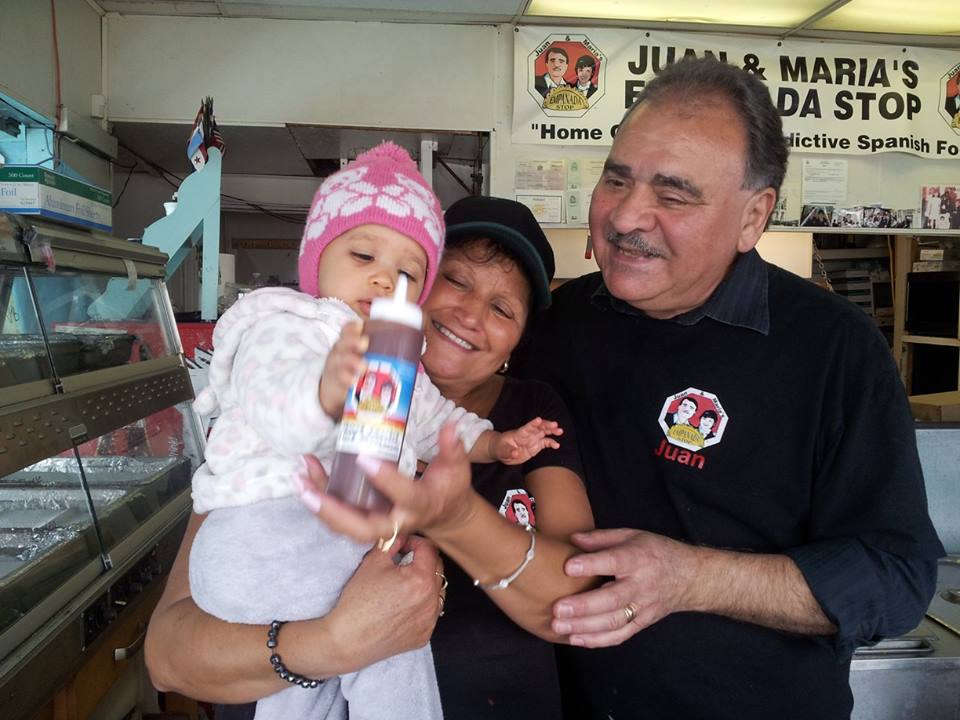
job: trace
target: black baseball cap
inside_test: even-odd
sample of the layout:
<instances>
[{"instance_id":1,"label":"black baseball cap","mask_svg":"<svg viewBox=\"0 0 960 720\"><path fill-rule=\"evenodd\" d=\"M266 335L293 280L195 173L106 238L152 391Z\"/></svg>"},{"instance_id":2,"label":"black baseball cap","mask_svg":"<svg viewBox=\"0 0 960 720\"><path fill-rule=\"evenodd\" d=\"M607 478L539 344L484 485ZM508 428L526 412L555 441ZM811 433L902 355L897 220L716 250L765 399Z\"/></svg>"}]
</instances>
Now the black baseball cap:
<instances>
[{"instance_id":1,"label":"black baseball cap","mask_svg":"<svg viewBox=\"0 0 960 720\"><path fill-rule=\"evenodd\" d=\"M445 211L446 237L448 241L459 237L472 236L493 239L511 253L522 266L531 282L535 309L548 308L551 302L550 283L554 276L555 264L553 251L542 229L527 206L513 200L483 196L471 196L456 201Z\"/></svg>"}]
</instances>

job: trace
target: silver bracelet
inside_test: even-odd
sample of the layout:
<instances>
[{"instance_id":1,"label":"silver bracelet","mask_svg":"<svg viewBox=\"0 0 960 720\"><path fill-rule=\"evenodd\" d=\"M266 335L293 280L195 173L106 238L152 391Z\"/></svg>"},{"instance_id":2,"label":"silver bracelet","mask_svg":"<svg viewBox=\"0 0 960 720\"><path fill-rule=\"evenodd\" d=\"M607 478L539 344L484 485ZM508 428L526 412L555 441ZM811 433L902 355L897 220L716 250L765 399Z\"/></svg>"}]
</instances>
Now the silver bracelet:
<instances>
[{"instance_id":1,"label":"silver bracelet","mask_svg":"<svg viewBox=\"0 0 960 720\"><path fill-rule=\"evenodd\" d=\"M496 582L489 584L481 584L480 579L474 579L473 583L475 587L479 587L484 590L499 590L506 589L513 581L517 579L526 568L535 556L536 533L532 527L525 528L530 535L530 544L522 562L514 572Z\"/></svg>"}]
</instances>

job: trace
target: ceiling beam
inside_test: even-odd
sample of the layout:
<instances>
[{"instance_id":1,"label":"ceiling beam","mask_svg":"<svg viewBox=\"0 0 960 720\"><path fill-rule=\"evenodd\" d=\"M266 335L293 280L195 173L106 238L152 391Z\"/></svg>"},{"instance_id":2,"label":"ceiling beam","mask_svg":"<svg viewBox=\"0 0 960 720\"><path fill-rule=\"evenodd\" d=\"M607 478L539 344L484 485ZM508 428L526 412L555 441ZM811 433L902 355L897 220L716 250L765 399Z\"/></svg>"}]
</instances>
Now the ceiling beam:
<instances>
[{"instance_id":1,"label":"ceiling beam","mask_svg":"<svg viewBox=\"0 0 960 720\"><path fill-rule=\"evenodd\" d=\"M781 39L785 39L790 36L804 29L825 17L831 14L841 7L849 3L852 0L834 0L834 1L793 28L789 30L780 36Z\"/></svg>"},{"instance_id":2,"label":"ceiling beam","mask_svg":"<svg viewBox=\"0 0 960 720\"><path fill-rule=\"evenodd\" d=\"M101 17L103 17L106 15L106 11L94 0L86 0L87 4Z\"/></svg>"}]
</instances>

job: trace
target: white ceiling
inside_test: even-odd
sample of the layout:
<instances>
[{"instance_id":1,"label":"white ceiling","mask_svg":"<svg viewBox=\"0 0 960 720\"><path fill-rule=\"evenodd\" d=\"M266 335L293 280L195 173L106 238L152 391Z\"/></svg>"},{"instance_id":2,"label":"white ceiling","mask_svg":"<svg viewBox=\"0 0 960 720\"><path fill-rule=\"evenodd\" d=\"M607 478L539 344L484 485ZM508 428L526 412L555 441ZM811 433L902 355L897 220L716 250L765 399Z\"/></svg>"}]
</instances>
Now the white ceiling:
<instances>
[{"instance_id":1,"label":"white ceiling","mask_svg":"<svg viewBox=\"0 0 960 720\"><path fill-rule=\"evenodd\" d=\"M955 0L825 0L263 0L257 3L244 0L87 0L108 13L200 17L344 20L480 24L510 23L638 26L667 29L757 33L766 35L847 38L858 38L870 41L960 47L960 13Z\"/></svg>"},{"instance_id":2,"label":"white ceiling","mask_svg":"<svg viewBox=\"0 0 960 720\"><path fill-rule=\"evenodd\" d=\"M242 18L391 21L443 23L478 23L487 24L516 22L520 19L528 0L269 0L258 2L249 2L245 0L92 0L105 11L132 14Z\"/></svg>"}]
</instances>

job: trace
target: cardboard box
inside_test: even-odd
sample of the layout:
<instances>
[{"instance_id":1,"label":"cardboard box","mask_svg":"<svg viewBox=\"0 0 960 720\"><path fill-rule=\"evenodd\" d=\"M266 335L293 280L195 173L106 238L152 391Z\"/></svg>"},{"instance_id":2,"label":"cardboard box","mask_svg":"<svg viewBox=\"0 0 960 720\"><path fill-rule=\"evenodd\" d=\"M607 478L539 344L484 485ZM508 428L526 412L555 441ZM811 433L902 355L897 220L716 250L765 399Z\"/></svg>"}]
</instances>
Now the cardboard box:
<instances>
[{"instance_id":1,"label":"cardboard box","mask_svg":"<svg viewBox=\"0 0 960 720\"><path fill-rule=\"evenodd\" d=\"M9 165L0 167L0 211L28 215L37 215L79 226L110 232L112 228L112 197L109 192L80 181L40 167L34 167Z\"/></svg>"},{"instance_id":2,"label":"cardboard box","mask_svg":"<svg viewBox=\"0 0 960 720\"><path fill-rule=\"evenodd\" d=\"M960 260L957 261L946 260L942 261L916 261L912 263L912 272L929 272L952 271L960 270Z\"/></svg>"},{"instance_id":3,"label":"cardboard box","mask_svg":"<svg viewBox=\"0 0 960 720\"><path fill-rule=\"evenodd\" d=\"M925 422L960 422L960 390L947 392L910 396L909 400L914 419Z\"/></svg>"},{"instance_id":4,"label":"cardboard box","mask_svg":"<svg viewBox=\"0 0 960 720\"><path fill-rule=\"evenodd\" d=\"M939 261L960 260L960 248L952 247L945 247L925 248L921 247L919 251L919 261Z\"/></svg>"}]
</instances>

